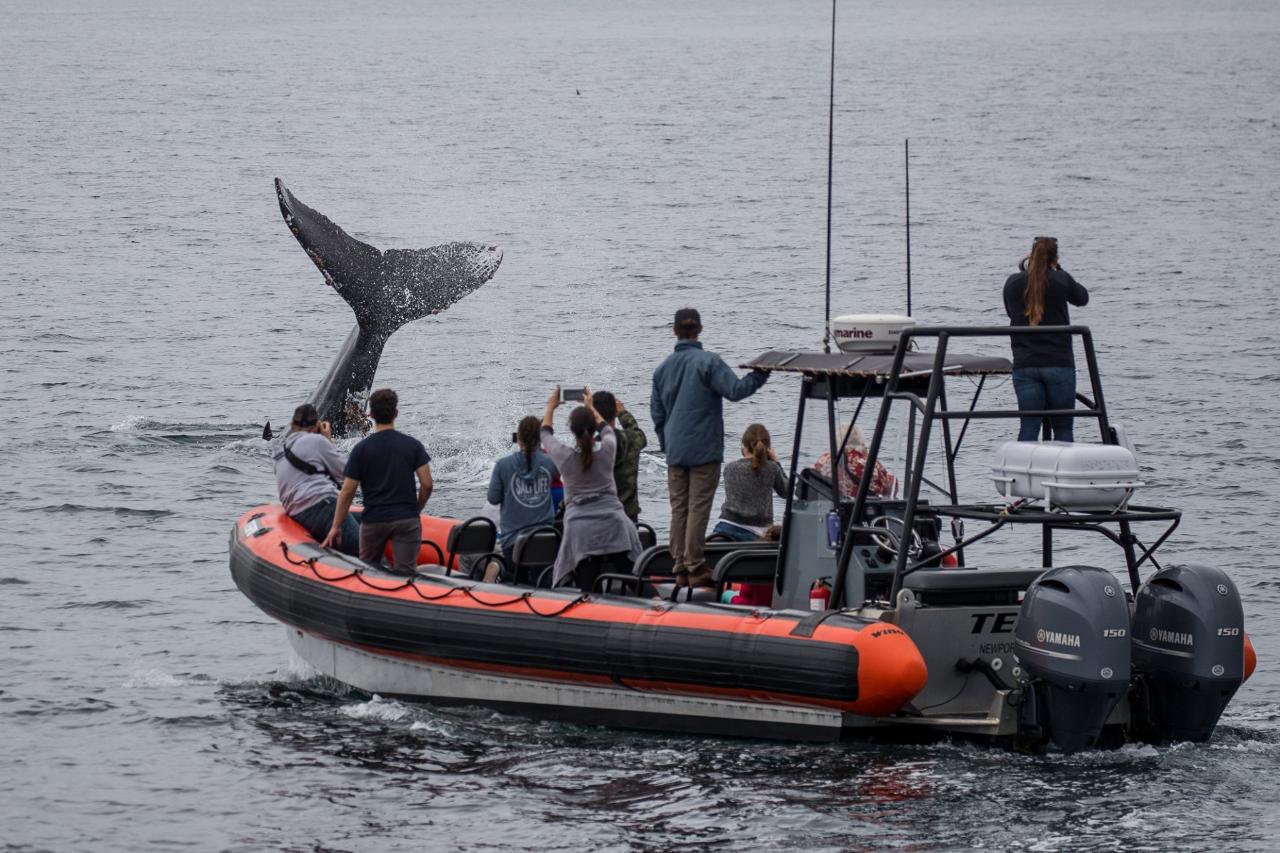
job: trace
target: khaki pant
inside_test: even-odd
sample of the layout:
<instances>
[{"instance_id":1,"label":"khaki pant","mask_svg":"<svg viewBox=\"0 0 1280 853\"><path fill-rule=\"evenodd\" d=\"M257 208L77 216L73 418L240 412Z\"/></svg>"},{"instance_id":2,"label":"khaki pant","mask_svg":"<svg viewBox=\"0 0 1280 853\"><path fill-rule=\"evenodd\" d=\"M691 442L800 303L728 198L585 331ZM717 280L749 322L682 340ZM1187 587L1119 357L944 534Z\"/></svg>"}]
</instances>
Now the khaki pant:
<instances>
[{"instance_id":1,"label":"khaki pant","mask_svg":"<svg viewBox=\"0 0 1280 853\"><path fill-rule=\"evenodd\" d=\"M676 570L696 572L705 567L705 538L712 504L720 478L721 463L717 462L693 467L668 467L669 494L671 509L670 550Z\"/></svg>"}]
</instances>

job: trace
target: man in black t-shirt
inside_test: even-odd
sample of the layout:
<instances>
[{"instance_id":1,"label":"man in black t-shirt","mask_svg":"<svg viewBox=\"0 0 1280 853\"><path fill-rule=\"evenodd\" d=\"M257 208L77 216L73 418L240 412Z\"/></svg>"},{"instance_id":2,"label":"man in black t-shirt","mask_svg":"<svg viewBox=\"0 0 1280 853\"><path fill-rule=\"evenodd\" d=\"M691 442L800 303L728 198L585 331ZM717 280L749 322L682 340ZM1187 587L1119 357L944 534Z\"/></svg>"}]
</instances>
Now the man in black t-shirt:
<instances>
[{"instance_id":1,"label":"man in black t-shirt","mask_svg":"<svg viewBox=\"0 0 1280 853\"><path fill-rule=\"evenodd\" d=\"M340 493L331 531L323 544L327 547L336 540L358 487L362 492L364 508L360 530L360 558L369 564L380 565L388 540L392 547L394 572L411 576L416 570L416 560L421 540L420 515L433 489L429 455L419 441L394 429L394 422L398 414L398 395L391 389L381 389L370 395L369 408L376 430L357 444L351 452L344 471L345 477Z\"/></svg>"}]
</instances>

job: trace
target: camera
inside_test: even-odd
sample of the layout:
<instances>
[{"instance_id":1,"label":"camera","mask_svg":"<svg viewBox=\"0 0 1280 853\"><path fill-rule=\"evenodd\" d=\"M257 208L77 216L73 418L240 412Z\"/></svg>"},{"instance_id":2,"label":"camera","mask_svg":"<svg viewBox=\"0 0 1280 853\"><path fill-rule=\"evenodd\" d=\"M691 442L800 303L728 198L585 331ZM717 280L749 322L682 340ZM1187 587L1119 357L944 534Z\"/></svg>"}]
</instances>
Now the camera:
<instances>
[{"instance_id":1,"label":"camera","mask_svg":"<svg viewBox=\"0 0 1280 853\"><path fill-rule=\"evenodd\" d=\"M575 402L582 402L584 396L582 387L573 388L562 385L560 399L562 403Z\"/></svg>"}]
</instances>

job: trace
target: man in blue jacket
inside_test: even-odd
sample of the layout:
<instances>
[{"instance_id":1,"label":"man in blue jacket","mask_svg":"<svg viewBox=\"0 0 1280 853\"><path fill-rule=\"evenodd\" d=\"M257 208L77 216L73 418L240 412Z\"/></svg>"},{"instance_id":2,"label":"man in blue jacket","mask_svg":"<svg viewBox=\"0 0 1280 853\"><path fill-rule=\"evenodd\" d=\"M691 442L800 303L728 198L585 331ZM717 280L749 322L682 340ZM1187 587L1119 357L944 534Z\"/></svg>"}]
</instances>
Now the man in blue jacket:
<instances>
[{"instance_id":1,"label":"man in blue jacket","mask_svg":"<svg viewBox=\"0 0 1280 853\"><path fill-rule=\"evenodd\" d=\"M705 538L711 507L719 481L724 445L723 400L739 401L751 395L765 383L768 374L758 370L739 378L718 355L704 351L698 338L702 329L699 312L689 307L677 311L674 319L675 349L654 372L651 399L651 417L661 446L666 455L671 516L670 547L678 586L697 586L709 583L712 575L705 562Z\"/></svg>"}]
</instances>

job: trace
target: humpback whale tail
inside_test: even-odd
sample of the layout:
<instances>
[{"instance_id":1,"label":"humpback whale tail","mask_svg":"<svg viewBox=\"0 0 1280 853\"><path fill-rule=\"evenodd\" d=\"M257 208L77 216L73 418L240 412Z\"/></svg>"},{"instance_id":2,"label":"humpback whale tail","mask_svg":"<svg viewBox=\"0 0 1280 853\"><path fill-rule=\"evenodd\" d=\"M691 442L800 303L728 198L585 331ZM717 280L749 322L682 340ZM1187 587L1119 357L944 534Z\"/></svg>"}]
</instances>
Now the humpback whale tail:
<instances>
[{"instance_id":1,"label":"humpback whale tail","mask_svg":"<svg viewBox=\"0 0 1280 853\"><path fill-rule=\"evenodd\" d=\"M319 212L300 202L277 177L275 187L281 211L288 227L329 284L348 302L358 320L311 400L325 420L332 422L335 434L346 434L362 421L362 413L383 348L389 336L406 323L442 311L485 283L494 275L503 257L500 247L478 243L454 242L416 250L380 250L356 239Z\"/></svg>"}]
</instances>

